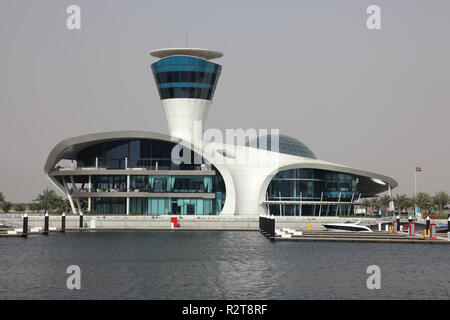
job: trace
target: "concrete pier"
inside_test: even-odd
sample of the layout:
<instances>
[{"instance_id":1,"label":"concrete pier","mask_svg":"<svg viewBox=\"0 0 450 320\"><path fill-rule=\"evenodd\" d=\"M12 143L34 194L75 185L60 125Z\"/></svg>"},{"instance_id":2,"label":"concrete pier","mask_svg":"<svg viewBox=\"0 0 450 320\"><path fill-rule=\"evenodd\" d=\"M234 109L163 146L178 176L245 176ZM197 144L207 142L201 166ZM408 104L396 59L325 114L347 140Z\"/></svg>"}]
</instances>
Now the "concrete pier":
<instances>
[{"instance_id":1,"label":"concrete pier","mask_svg":"<svg viewBox=\"0 0 450 320\"><path fill-rule=\"evenodd\" d=\"M450 244L450 242L445 240L444 238L432 239L419 236L409 236L408 234L379 232L338 232L322 231L316 232L306 231L300 236L293 236L289 238L285 238L277 236L271 238L271 240L278 241L303 242L349 242L372 243L393 243L416 244Z\"/></svg>"}]
</instances>

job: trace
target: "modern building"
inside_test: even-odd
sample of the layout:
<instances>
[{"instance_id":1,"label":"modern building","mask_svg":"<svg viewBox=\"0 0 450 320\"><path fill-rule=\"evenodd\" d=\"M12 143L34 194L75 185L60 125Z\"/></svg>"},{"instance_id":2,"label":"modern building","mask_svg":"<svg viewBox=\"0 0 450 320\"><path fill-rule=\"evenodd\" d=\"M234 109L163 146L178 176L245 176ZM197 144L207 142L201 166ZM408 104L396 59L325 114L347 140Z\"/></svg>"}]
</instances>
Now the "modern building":
<instances>
[{"instance_id":1,"label":"modern building","mask_svg":"<svg viewBox=\"0 0 450 320\"><path fill-rule=\"evenodd\" d=\"M87 202L88 211L104 214L197 215L219 215L224 216L269 214L292 216L331 216L352 214L362 198L370 197L385 191L391 191L398 183L390 177L321 160L303 143L294 138L273 132L254 135L244 133L245 139L242 144L230 143L205 138L204 127L221 71L221 66L210 61L221 57L222 53L206 49L174 48L153 51L151 55L159 59L151 67L168 122L169 135L159 133L138 131L123 131L89 134L64 140L53 148L45 165L45 172L49 178L69 199L73 212L81 211L83 201Z\"/></svg>"}]
</instances>

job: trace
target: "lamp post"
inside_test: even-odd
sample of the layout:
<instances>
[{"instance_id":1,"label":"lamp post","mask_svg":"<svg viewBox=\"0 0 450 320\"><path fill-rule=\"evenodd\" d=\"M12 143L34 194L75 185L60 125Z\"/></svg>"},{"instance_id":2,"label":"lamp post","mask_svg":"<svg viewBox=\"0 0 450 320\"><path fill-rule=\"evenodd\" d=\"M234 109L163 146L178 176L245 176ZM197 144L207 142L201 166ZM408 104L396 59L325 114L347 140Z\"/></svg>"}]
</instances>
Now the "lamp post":
<instances>
[{"instance_id":1,"label":"lamp post","mask_svg":"<svg viewBox=\"0 0 450 320\"><path fill-rule=\"evenodd\" d=\"M417 172L421 172L422 170L423 169L419 167L415 167L414 184L414 198L416 198L417 194ZM416 219L417 215L417 205L415 202L415 209L414 216Z\"/></svg>"}]
</instances>

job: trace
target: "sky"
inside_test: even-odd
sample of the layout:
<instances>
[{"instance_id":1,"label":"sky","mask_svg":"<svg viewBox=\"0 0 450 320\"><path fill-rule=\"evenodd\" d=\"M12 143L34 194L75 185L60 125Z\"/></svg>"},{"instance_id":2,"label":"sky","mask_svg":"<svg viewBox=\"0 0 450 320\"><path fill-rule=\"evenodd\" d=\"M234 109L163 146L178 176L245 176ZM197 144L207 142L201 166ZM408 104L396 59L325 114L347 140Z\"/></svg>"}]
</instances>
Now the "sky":
<instances>
[{"instance_id":1,"label":"sky","mask_svg":"<svg viewBox=\"0 0 450 320\"><path fill-rule=\"evenodd\" d=\"M141 130L168 133L167 124L150 68L155 59L149 55L152 50L169 47L186 47L186 33L189 47L206 48L224 52L224 57L214 61L223 67L206 126L223 130L237 128L276 129L305 143L321 159L380 173L394 178L399 184L394 193L414 194L414 167L424 169L417 176L417 190L432 193L442 190L450 193L450 18L450 0L408 0L386 1L376 0L242 1L228 0L163 1L21 0L1 0L0 5L0 190L10 202L31 202L45 187L52 187L43 170L46 159L52 148L63 139L90 133L121 130ZM81 30L68 30L66 8L73 3L81 8ZM366 25L368 5L377 4L381 10L381 30L369 30Z\"/></svg>"}]
</instances>

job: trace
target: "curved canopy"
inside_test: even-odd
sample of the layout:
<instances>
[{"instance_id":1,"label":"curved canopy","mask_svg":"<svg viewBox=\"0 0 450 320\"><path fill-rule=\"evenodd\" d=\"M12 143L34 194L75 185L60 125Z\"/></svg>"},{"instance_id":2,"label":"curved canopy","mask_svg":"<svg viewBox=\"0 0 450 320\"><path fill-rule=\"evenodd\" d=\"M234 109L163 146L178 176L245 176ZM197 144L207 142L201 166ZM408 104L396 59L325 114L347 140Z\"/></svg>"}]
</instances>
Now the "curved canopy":
<instances>
[{"instance_id":1,"label":"curved canopy","mask_svg":"<svg viewBox=\"0 0 450 320\"><path fill-rule=\"evenodd\" d=\"M223 56L223 53L216 51L207 49L195 48L167 48L163 49L158 49L151 52L151 56L158 58L163 58L176 55L183 55L192 56L208 60L219 58Z\"/></svg>"}]
</instances>

